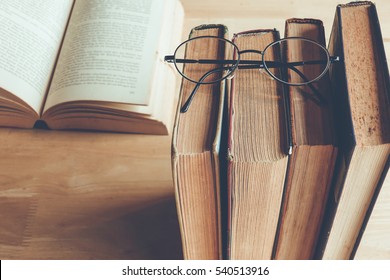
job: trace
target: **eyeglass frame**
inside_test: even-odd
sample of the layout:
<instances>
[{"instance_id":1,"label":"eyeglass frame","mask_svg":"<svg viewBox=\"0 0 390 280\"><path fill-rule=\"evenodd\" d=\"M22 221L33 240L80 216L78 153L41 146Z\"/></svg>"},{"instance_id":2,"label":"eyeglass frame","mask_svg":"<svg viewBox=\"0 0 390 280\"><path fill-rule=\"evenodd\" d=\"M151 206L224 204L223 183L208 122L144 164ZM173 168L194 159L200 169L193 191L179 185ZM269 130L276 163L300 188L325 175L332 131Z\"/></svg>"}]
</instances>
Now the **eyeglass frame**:
<instances>
[{"instance_id":1,"label":"eyeglass frame","mask_svg":"<svg viewBox=\"0 0 390 280\"><path fill-rule=\"evenodd\" d=\"M250 49L241 51L235 43L228 39L221 37L205 35L207 36L199 36L191 38L178 45L173 55L166 55L164 58L164 62L173 63L176 69L182 77L196 84L196 85L186 102L181 109L182 114L187 111L198 88L203 84L214 84L230 78L237 69L265 69L268 74L277 81L290 86L301 86L306 85L311 89L318 100L314 100L317 104L327 103L318 91L318 90L311 84L321 79L328 71L331 64L335 62L340 62L341 60L340 56L331 56L326 47L315 41L304 37L288 37L276 40L267 45L262 51ZM302 83L290 83L279 78L271 72L267 64L280 63L275 61L266 63L264 55L269 48L284 41L290 40L293 39L297 39L315 44L325 52L326 56L326 60L305 61L293 62L279 62L283 65L274 66L279 68L286 67L299 75L306 82ZM196 60L182 58L184 59L177 59L176 55L179 49L184 45L194 40L206 38L214 38L232 45L234 49L235 59L231 60L220 59L210 60L212 59ZM203 75L198 81L192 79L188 77L182 72L177 63L184 63L215 64L233 64L233 66L225 66L210 70ZM294 67L298 66L314 64L323 64L327 64L319 76L309 81L302 72ZM228 74L211 82L204 82L202 81L215 72L220 72L229 70ZM240 56L245 53L256 53L262 56L262 60L241 60ZM240 65L240 62L248 63Z\"/></svg>"}]
</instances>

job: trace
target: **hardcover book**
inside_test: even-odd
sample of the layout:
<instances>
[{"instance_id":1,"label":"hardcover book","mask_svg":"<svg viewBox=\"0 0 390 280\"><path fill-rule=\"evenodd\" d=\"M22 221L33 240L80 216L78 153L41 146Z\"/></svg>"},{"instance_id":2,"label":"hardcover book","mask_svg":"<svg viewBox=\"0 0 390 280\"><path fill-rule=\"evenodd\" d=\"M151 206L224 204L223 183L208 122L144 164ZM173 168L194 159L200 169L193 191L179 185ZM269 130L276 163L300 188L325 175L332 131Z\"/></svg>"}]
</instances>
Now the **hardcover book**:
<instances>
[{"instance_id":1,"label":"hardcover book","mask_svg":"<svg viewBox=\"0 0 390 280\"><path fill-rule=\"evenodd\" d=\"M279 225L279 231L275 249L275 259L313 259L321 227L337 154L335 127L333 117L333 108L332 91L328 74L325 75L313 85L324 100L319 103L309 97L314 94L308 86L289 86L290 113L291 119L293 148L289 163L282 208ZM288 19L285 26L285 37L301 37L312 40L324 46L325 42L325 36L323 24L320 20L312 19ZM324 52L319 48L313 48L314 45L301 40L300 44L288 44L284 52L287 62L298 61L323 60ZM314 70L310 67L301 67L302 73L307 76ZM294 74L289 72L289 81L294 82Z\"/></svg>"},{"instance_id":2,"label":"hardcover book","mask_svg":"<svg viewBox=\"0 0 390 280\"><path fill-rule=\"evenodd\" d=\"M323 242L319 245L318 257L325 259L352 259L358 245L362 230L369 217L369 214L387 171L390 152L390 104L389 100L390 90L389 73L386 60L382 37L375 5L369 1L357 2L337 6L336 13L329 45L329 52L343 58L344 63L331 65L331 78L333 82L336 108L336 114L341 153L337 163L338 172L334 184L334 188L329 196L329 203L327 212L327 221L323 229Z\"/></svg>"},{"instance_id":3,"label":"hardcover book","mask_svg":"<svg viewBox=\"0 0 390 280\"><path fill-rule=\"evenodd\" d=\"M172 165L178 215L182 238L183 254L185 259L222 259L222 242L220 200L220 160L219 156L225 95L224 82L212 84L203 84L199 86L191 105L185 113L180 110L188 99L196 84L183 78L180 93L180 99L173 132L172 147ZM185 58L189 59L194 56L205 57L212 59L224 59L225 51L218 46L218 40L202 40L194 48L188 46L185 51ZM191 29L190 38L194 38L202 36L211 36L221 38L227 37L227 28L222 25L203 25ZM206 64L202 67L200 72L198 67L184 66L183 73L188 76L196 76L197 80L215 66Z\"/></svg>"},{"instance_id":4,"label":"hardcover book","mask_svg":"<svg viewBox=\"0 0 390 280\"><path fill-rule=\"evenodd\" d=\"M284 86L265 72L258 69L237 69L232 80L230 96L228 150L228 255L229 259L271 259L273 246L277 228L288 161L288 137L286 105ZM233 40L240 50L264 50L265 47L279 38L279 33L274 30L256 30L236 34ZM254 60L261 61L261 54L254 52L241 54L241 60ZM271 50L270 56L278 56L278 53Z\"/></svg>"}]
</instances>

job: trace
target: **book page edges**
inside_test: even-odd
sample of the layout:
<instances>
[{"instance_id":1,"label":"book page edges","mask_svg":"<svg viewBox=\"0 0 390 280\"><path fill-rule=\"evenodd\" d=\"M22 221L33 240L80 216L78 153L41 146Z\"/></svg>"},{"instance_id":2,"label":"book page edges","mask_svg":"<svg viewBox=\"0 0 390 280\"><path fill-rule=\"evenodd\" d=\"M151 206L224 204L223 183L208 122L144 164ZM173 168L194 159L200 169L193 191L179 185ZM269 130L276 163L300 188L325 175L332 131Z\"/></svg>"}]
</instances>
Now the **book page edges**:
<instances>
[{"instance_id":1,"label":"book page edges","mask_svg":"<svg viewBox=\"0 0 390 280\"><path fill-rule=\"evenodd\" d=\"M310 259L314 256L319 235L320 235L322 221L325 214L326 204L331 184L338 151L337 147L333 145L301 145L293 147L293 152L288 164L289 166L285 184L281 214L277 236L275 244L275 259ZM312 205L312 211L303 213L304 217L311 217L304 221L301 214L292 210L295 202L294 200L288 201L291 191L295 197L300 193L311 193L317 196L318 202ZM315 236L306 236L306 238L312 237L310 239L306 239L305 243L298 243L303 239L299 239L300 235L295 239L293 247L289 248L288 240L294 240L294 231L297 232L297 228L304 229L308 227L315 229ZM293 168L299 161L302 168L302 163L311 164L310 174L302 173L302 172ZM293 229L285 228L284 224L286 220L285 211L290 211L289 218L289 226L294 221ZM318 161L322 159L321 164L316 164L313 172L313 161ZM305 246L305 249L299 249L299 245ZM312 217L319 217L318 219L311 221ZM310 175L315 173L316 177ZM320 191L322 196L318 197ZM296 214L296 219L293 218ZM308 184L301 184L304 182Z\"/></svg>"},{"instance_id":2,"label":"book page edges","mask_svg":"<svg viewBox=\"0 0 390 280\"><path fill-rule=\"evenodd\" d=\"M349 164L350 168L346 169L345 176L336 184L341 184L341 186L335 186L340 188L340 191L335 198L330 193L329 205L327 217L329 219L325 225L326 230L321 249L318 253L320 258L327 259L349 259L353 257L353 252L359 241L359 237L364 229L364 222L369 216L369 210L375 198L375 194L381 186L383 175L388 171L384 169L388 165L390 150L390 144L385 144L374 147L356 147ZM369 173L367 167L363 164L367 162L372 168ZM360 174L365 174L364 178ZM350 225L346 224L347 220Z\"/></svg>"},{"instance_id":3,"label":"book page edges","mask_svg":"<svg viewBox=\"0 0 390 280\"><path fill-rule=\"evenodd\" d=\"M370 204L367 210L367 212L364 218L362 226L355 243L351 254L350 259L354 259L356 255L363 237L365 231L369 221L375 205L382 188L382 187L387 176L389 174L388 171L390 167L390 154L389 156L386 163L379 181Z\"/></svg>"},{"instance_id":4,"label":"book page edges","mask_svg":"<svg viewBox=\"0 0 390 280\"><path fill-rule=\"evenodd\" d=\"M228 229L228 259L272 259L273 247L277 233L278 224L289 156L287 156L277 161L271 162L244 162L230 161L228 165L229 208ZM248 224L257 231L251 231L246 228Z\"/></svg>"},{"instance_id":5,"label":"book page edges","mask_svg":"<svg viewBox=\"0 0 390 280\"><path fill-rule=\"evenodd\" d=\"M225 82L221 82L221 96L218 108L218 116L216 129L215 136L212 146L209 151L204 151L203 153L210 152L212 162L214 178L214 189L216 193L217 199L217 211L219 239L219 250L218 254L220 260L222 256L222 248L221 223L220 218L221 214L220 209L221 209L220 200L220 185L221 181L220 174L220 161L219 157L220 155L221 135L225 95ZM171 150L173 178L175 191L175 198L178 215L181 234L183 236L185 236L183 225L183 217L181 211L179 211L182 207L181 208L179 197L180 189L178 179L178 166L179 158L185 156L195 156L200 153L182 153L178 150L176 145L177 137L177 128L180 111L181 103L179 100L178 105L175 126L173 130L173 134L172 141ZM183 242L183 250L184 258L188 259L190 254L186 249Z\"/></svg>"},{"instance_id":6,"label":"book page edges","mask_svg":"<svg viewBox=\"0 0 390 280\"><path fill-rule=\"evenodd\" d=\"M291 135L290 122L291 124L290 118L288 114L289 110L287 107L290 105L284 100L283 105L284 106L283 111L284 125L280 132L280 136L287 139L281 139L281 143L284 143L285 147L279 147L277 148L273 147L271 154L275 155L271 159L265 156L257 162L275 162L282 159L288 155L291 148L290 141ZM229 162L234 161L239 161L233 153L233 130L232 132L233 124L233 105L235 93L235 79L233 78L231 83L229 99L229 119L228 146L228 153L227 157ZM278 40L279 36L279 32L275 29L255 29L241 32L234 34L232 42L236 43L237 38L241 37L258 35L263 33L265 34L271 32ZM285 99L287 97L283 91L283 98Z\"/></svg>"},{"instance_id":7,"label":"book page edges","mask_svg":"<svg viewBox=\"0 0 390 280\"><path fill-rule=\"evenodd\" d=\"M28 128L32 128L37 120L39 119L39 116L35 110L28 104L23 100L15 95L4 89L0 87L0 116L0 127L9 127Z\"/></svg>"},{"instance_id":8,"label":"book page edges","mask_svg":"<svg viewBox=\"0 0 390 280\"><path fill-rule=\"evenodd\" d=\"M220 196L220 186L221 182L220 173L220 158L219 160L220 153L221 133L223 116L224 104L224 96L225 91L224 86L225 82L221 82L221 96L219 104L217 126L214 140L212 146L209 151L204 151L203 153L210 152L212 162L214 178L214 189L216 193L217 198L221 197ZM172 164L173 176L175 191L176 203L177 209L181 209L179 197L180 188L178 182L178 162L180 157L185 156L194 156L200 153L183 153L179 152L175 145L177 138L176 132L173 132L171 155L172 155ZM219 260L222 256L222 241L221 230L220 211L221 207L220 203L220 199L217 199L217 213L219 233ZM177 211L179 216L180 229L182 233L182 237L184 235L182 222L183 218L181 215L181 211ZM185 259L188 259L189 252L183 251ZM180 101L179 103L177 112L180 114ZM176 121L177 123L179 117L176 115ZM178 128L176 123L174 130Z\"/></svg>"}]
</instances>

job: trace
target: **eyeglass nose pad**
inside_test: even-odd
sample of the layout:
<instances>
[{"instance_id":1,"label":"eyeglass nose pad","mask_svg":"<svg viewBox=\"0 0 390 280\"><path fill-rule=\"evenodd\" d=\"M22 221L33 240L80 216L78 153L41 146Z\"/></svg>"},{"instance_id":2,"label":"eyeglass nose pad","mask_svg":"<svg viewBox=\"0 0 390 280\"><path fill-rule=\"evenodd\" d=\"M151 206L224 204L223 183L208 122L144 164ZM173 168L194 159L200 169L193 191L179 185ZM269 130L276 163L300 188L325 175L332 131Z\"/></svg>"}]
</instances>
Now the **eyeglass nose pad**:
<instances>
[{"instance_id":1,"label":"eyeglass nose pad","mask_svg":"<svg viewBox=\"0 0 390 280\"><path fill-rule=\"evenodd\" d=\"M228 74L230 75L226 77L226 79L231 80L234 78L235 74L234 73L230 73L232 74Z\"/></svg>"}]
</instances>

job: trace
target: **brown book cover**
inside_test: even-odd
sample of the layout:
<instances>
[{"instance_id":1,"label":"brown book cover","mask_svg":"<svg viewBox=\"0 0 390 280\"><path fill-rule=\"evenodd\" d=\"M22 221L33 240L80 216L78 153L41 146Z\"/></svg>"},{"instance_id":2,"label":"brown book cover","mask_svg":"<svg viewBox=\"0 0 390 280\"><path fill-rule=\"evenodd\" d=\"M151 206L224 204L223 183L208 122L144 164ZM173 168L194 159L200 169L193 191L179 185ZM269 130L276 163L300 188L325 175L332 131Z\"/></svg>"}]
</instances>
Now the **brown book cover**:
<instances>
[{"instance_id":1,"label":"brown book cover","mask_svg":"<svg viewBox=\"0 0 390 280\"><path fill-rule=\"evenodd\" d=\"M322 230L322 242L318 245L317 257L327 259L350 259L359 243L361 232L369 217L370 210L383 182L382 178L387 171L390 152L390 112L389 91L390 87L389 76L378 17L375 5L368 1L358 1L343 5L337 7L329 45L330 54L340 56L344 62L332 65L330 71L334 90L336 109L337 128L339 136L340 154L336 164L338 172L335 177L334 187L329 196L326 221Z\"/></svg>"}]
</instances>

